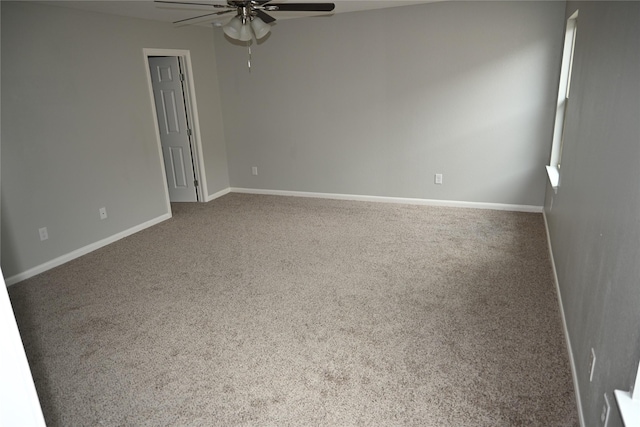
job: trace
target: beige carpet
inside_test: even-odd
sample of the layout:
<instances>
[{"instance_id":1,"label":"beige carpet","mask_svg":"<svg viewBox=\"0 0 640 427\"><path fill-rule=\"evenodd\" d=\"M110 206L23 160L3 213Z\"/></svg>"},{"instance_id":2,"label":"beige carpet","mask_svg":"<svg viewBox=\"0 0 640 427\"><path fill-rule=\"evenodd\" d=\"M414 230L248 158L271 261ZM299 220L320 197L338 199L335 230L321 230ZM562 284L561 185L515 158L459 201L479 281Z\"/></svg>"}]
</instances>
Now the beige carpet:
<instances>
[{"instance_id":1,"label":"beige carpet","mask_svg":"<svg viewBox=\"0 0 640 427\"><path fill-rule=\"evenodd\" d=\"M578 426L577 414L541 214L230 194L207 204L176 204L171 220L9 288L48 426L238 426Z\"/></svg>"}]
</instances>

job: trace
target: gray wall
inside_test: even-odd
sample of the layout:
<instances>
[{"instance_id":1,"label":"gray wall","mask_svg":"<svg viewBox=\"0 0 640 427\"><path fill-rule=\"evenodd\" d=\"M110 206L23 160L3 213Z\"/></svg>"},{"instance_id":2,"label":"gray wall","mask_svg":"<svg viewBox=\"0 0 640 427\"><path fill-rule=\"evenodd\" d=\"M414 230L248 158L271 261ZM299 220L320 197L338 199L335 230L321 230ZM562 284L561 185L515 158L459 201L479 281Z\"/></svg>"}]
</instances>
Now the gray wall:
<instances>
[{"instance_id":1,"label":"gray wall","mask_svg":"<svg viewBox=\"0 0 640 427\"><path fill-rule=\"evenodd\" d=\"M640 359L640 57L640 2L585 2L568 4L567 17L579 8L577 37L571 91L572 98L568 108L567 131L563 152L560 186L556 195L548 187L545 207L567 324L573 350L586 426L600 425L599 418L606 392L614 408L608 427L622 426L613 395L613 389L629 390ZM592 347L597 352L593 383L588 381L589 354Z\"/></svg>"},{"instance_id":2,"label":"gray wall","mask_svg":"<svg viewBox=\"0 0 640 427\"><path fill-rule=\"evenodd\" d=\"M229 187L224 138L222 128L212 30L198 27L175 29L169 24L91 13L32 3L15 3L2 1L2 12L2 267L6 278L163 215L167 211L160 164L142 48L190 49L197 97L209 190L211 194ZM37 228L48 226L49 240L40 242ZM100 222L97 210L104 205L108 209L108 219Z\"/></svg>"},{"instance_id":3,"label":"gray wall","mask_svg":"<svg viewBox=\"0 0 640 427\"><path fill-rule=\"evenodd\" d=\"M564 2L447 2L277 22L268 41L252 48L253 66L250 74L247 69L247 49L229 43L219 29L215 36L231 185L235 187L468 201L543 206L545 187L545 166L549 154L563 32ZM444 173L444 185L434 186L434 173ZM251 165L260 168L258 177L251 176Z\"/></svg>"}]
</instances>

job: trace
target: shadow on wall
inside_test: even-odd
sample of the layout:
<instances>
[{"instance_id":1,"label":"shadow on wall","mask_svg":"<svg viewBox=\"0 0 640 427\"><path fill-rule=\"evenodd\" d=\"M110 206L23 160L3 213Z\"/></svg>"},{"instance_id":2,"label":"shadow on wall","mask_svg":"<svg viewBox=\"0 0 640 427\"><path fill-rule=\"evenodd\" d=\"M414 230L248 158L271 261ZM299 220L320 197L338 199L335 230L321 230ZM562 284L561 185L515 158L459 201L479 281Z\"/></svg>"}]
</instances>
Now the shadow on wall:
<instances>
[{"instance_id":1,"label":"shadow on wall","mask_svg":"<svg viewBox=\"0 0 640 427\"><path fill-rule=\"evenodd\" d=\"M5 266L17 266L16 271L25 271L21 263L17 252L16 235L15 231L12 226L11 218L7 214L7 210L3 209L0 223L1 229L1 263L4 271L15 271L13 270L5 269ZM4 192L0 192L0 201L1 205L6 207L5 197Z\"/></svg>"}]
</instances>

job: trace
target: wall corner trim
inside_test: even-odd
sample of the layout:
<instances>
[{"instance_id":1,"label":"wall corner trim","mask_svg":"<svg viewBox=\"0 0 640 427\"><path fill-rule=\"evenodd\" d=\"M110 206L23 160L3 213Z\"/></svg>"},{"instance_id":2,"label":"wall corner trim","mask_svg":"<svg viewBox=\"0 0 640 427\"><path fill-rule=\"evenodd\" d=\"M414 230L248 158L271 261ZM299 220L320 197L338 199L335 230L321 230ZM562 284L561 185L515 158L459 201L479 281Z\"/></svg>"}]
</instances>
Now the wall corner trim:
<instances>
[{"instance_id":1,"label":"wall corner trim","mask_svg":"<svg viewBox=\"0 0 640 427\"><path fill-rule=\"evenodd\" d=\"M375 196L346 194L324 193L292 191L261 189L240 188L232 187L229 192L237 193L269 195L286 196L343 200L391 203L433 206L452 207L510 211L519 212L540 213L544 212L542 206L491 203L460 201L431 199L409 198Z\"/></svg>"},{"instance_id":2,"label":"wall corner trim","mask_svg":"<svg viewBox=\"0 0 640 427\"><path fill-rule=\"evenodd\" d=\"M546 213L547 212L543 211L543 216L548 246L549 255L552 267L553 275L560 312L563 330L567 348L571 370L575 396L580 426L582 427L586 427L580 395L578 377L568 329L560 289L557 271L551 243L551 238Z\"/></svg>"},{"instance_id":3,"label":"wall corner trim","mask_svg":"<svg viewBox=\"0 0 640 427\"><path fill-rule=\"evenodd\" d=\"M150 227L171 218L172 214L169 212L150 220L98 241L85 246L22 272L5 279L7 287L39 274L94 251L114 242Z\"/></svg>"}]
</instances>

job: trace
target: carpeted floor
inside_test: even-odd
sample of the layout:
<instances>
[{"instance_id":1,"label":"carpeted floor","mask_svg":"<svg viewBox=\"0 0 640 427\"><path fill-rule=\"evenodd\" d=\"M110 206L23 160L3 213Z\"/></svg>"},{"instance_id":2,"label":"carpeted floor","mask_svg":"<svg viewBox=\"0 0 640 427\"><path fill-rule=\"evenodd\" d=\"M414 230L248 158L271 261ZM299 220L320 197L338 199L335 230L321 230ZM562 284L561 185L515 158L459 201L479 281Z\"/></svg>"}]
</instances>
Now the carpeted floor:
<instances>
[{"instance_id":1,"label":"carpeted floor","mask_svg":"<svg viewBox=\"0 0 640 427\"><path fill-rule=\"evenodd\" d=\"M513 426L578 426L578 417L541 214L230 194L207 204L176 204L170 220L9 288L48 426L187 426Z\"/></svg>"}]
</instances>

